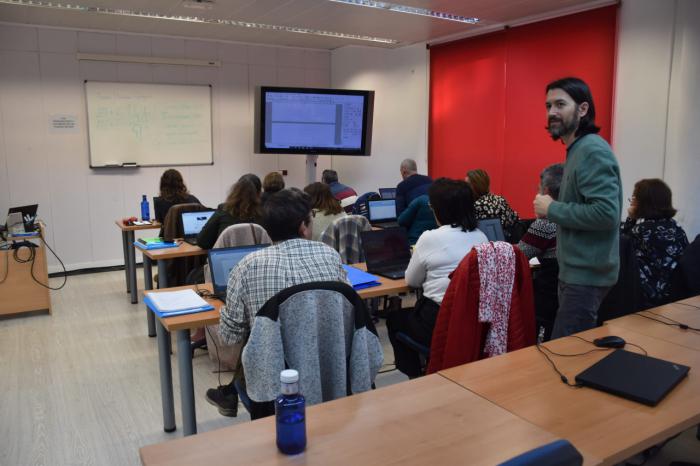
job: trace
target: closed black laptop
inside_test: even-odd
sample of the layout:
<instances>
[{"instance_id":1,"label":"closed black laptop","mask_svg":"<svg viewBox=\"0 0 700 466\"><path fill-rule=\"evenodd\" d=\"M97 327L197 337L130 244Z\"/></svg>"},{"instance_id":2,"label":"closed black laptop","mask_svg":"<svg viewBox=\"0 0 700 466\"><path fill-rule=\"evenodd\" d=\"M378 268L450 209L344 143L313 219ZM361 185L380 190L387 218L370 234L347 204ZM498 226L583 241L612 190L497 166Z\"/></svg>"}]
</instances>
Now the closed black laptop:
<instances>
[{"instance_id":1,"label":"closed black laptop","mask_svg":"<svg viewBox=\"0 0 700 466\"><path fill-rule=\"evenodd\" d=\"M603 391L634 401L651 406L655 406L688 374L690 367L636 353L623 350L616 350L595 364L576 376L576 382L588 387Z\"/></svg>"},{"instance_id":2,"label":"closed black laptop","mask_svg":"<svg viewBox=\"0 0 700 466\"><path fill-rule=\"evenodd\" d=\"M406 230L401 227L370 231L361 232L362 245L368 272L389 278L394 279L404 278L406 269L411 257L411 253Z\"/></svg>"}]
</instances>

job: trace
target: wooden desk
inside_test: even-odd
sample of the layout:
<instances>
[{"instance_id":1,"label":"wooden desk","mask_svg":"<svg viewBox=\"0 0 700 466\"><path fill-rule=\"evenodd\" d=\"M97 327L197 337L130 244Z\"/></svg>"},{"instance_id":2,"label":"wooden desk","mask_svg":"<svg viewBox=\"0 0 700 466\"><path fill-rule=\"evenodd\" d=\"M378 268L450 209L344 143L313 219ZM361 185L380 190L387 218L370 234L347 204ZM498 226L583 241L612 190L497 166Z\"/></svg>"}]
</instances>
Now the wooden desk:
<instances>
[{"instance_id":1,"label":"wooden desk","mask_svg":"<svg viewBox=\"0 0 700 466\"><path fill-rule=\"evenodd\" d=\"M149 320L153 321L154 330L158 340L158 351L164 426L165 432L171 432L175 430L174 406L171 363L170 358L170 332L176 332L178 369L180 380L184 436L196 433L196 420L194 390L190 342L190 330L219 323L220 309L224 304L217 299L206 299L210 304L214 306L216 310L165 318L156 317L154 313L146 307ZM184 286L158 290L162 291L171 291L196 288L212 292L212 284L203 284L195 286ZM377 296L375 293L368 297L365 293L374 289L370 288L357 291L362 298ZM397 290L402 287L398 284L388 283L385 290ZM144 294L155 292L147 289ZM155 250L148 253L167 250ZM393 282L402 282L398 280L389 280ZM147 259L144 254L144 265ZM407 289L405 282L402 286Z\"/></svg>"},{"instance_id":2,"label":"wooden desk","mask_svg":"<svg viewBox=\"0 0 700 466\"><path fill-rule=\"evenodd\" d=\"M134 246L135 236L134 232L138 230L161 229L161 224L154 221L151 225L131 226L125 226L120 219L114 222L121 231L125 269L125 276L127 293L130 293L132 305L138 303L138 292L136 283L136 270L135 251Z\"/></svg>"},{"instance_id":3,"label":"wooden desk","mask_svg":"<svg viewBox=\"0 0 700 466\"><path fill-rule=\"evenodd\" d=\"M608 321L608 324L623 327L636 332L700 351L700 331L688 329L684 330L676 326L665 325L652 319L673 323L665 318L666 317L694 328L700 328L700 310L679 303L673 303L639 312ZM682 302L692 303L692 301L686 300Z\"/></svg>"},{"instance_id":4,"label":"wooden desk","mask_svg":"<svg viewBox=\"0 0 700 466\"><path fill-rule=\"evenodd\" d=\"M395 280L376 275L381 285L379 286L358 290L358 294L364 299L372 298L409 292L411 290L406 283L405 278ZM350 264L350 266L355 267L366 272L366 263Z\"/></svg>"},{"instance_id":5,"label":"wooden desk","mask_svg":"<svg viewBox=\"0 0 700 466\"><path fill-rule=\"evenodd\" d=\"M401 464L407 465L446 464L495 465L523 452L554 440L554 436L522 420L482 398L437 375L421 378L307 408L307 450L299 456L285 456L277 452L275 444L275 416L251 422L240 424L189 437L140 448L142 465L149 466L205 464L210 466L239 464L243 465L310 464L328 465Z\"/></svg>"},{"instance_id":6,"label":"wooden desk","mask_svg":"<svg viewBox=\"0 0 700 466\"><path fill-rule=\"evenodd\" d=\"M172 259L191 256L205 255L208 251L196 246L185 242L181 242L177 247L149 250L139 248L143 257L144 287L145 291L153 289L152 266L154 260L157 264L158 274L158 289L168 288L167 279L166 261ZM146 308L148 336L152 337L156 336L154 314ZM134 248L132 243L132 249Z\"/></svg>"},{"instance_id":7,"label":"wooden desk","mask_svg":"<svg viewBox=\"0 0 700 466\"><path fill-rule=\"evenodd\" d=\"M632 331L617 325L610 324L602 327L577 334L589 340L607 335L617 335L646 349L649 355L687 365L692 368L688 376L657 407L651 407L588 388L575 389L564 385L548 363L534 346L493 358L480 361L439 372L444 376L541 428L572 442L586 458L592 457L599 458L607 465L619 462L700 422L700 351L696 351ZM551 356L562 372L573 382L575 375L605 356L608 352L596 352L583 356L570 358ZM573 338L562 338L545 344L549 349L564 353L577 353L589 350L593 346Z\"/></svg>"},{"instance_id":8,"label":"wooden desk","mask_svg":"<svg viewBox=\"0 0 700 466\"><path fill-rule=\"evenodd\" d=\"M49 286L46 256L46 248L43 240L44 228L40 225L40 230L31 236L8 236L8 244L27 241L37 246L34 249L35 255L33 267L31 262L18 262L13 258L14 249L0 250L0 280L4 280L0 285L0 315L7 315L44 310L51 314L50 290L36 282ZM31 252L26 248L22 248L19 252L19 260L28 260Z\"/></svg>"}]
</instances>

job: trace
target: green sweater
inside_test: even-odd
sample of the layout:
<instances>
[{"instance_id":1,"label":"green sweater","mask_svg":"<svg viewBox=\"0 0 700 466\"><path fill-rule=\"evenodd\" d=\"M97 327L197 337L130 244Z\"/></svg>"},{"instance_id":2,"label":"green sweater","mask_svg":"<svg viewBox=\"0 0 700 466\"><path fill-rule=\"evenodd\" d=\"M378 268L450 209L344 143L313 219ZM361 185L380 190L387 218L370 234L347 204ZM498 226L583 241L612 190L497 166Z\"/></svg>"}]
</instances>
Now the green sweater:
<instances>
[{"instance_id":1,"label":"green sweater","mask_svg":"<svg viewBox=\"0 0 700 466\"><path fill-rule=\"evenodd\" d=\"M619 230L622 201L622 191L619 166L609 144L598 135L588 134L576 140L568 149L559 196L549 207L547 218L558 225L557 234L557 257L559 265L559 280L569 284L607 287L617 283L619 267Z\"/></svg>"}]
</instances>

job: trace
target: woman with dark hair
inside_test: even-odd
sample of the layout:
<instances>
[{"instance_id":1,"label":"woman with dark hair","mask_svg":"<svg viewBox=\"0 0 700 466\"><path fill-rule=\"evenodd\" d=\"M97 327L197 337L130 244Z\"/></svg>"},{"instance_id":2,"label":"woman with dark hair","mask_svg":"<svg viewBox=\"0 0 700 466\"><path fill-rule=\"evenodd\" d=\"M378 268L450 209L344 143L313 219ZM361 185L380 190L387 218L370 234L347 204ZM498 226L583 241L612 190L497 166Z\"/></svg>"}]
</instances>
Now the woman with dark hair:
<instances>
[{"instance_id":1,"label":"woman with dark hair","mask_svg":"<svg viewBox=\"0 0 700 466\"><path fill-rule=\"evenodd\" d=\"M347 216L338 200L334 197L329 186L326 183L316 182L305 187L304 190L310 197L311 201L313 218L312 225L312 240L319 241L322 234L328 226L330 226L336 219Z\"/></svg>"},{"instance_id":2,"label":"woman with dark hair","mask_svg":"<svg viewBox=\"0 0 700 466\"><path fill-rule=\"evenodd\" d=\"M276 172L271 172L266 175L263 180L262 185L263 192L261 196L261 202L264 203L268 197L272 194L280 191L285 188L285 183L283 177L280 173L275 171Z\"/></svg>"},{"instance_id":3,"label":"woman with dark hair","mask_svg":"<svg viewBox=\"0 0 700 466\"><path fill-rule=\"evenodd\" d=\"M670 281L671 275L688 243L686 233L673 218L677 212L672 205L672 191L661 179L642 179L635 184L628 211L628 217L622 227L622 232L631 238L639 269L639 274L644 301L644 307L652 307L668 302L670 294Z\"/></svg>"},{"instance_id":4,"label":"woman with dark hair","mask_svg":"<svg viewBox=\"0 0 700 466\"><path fill-rule=\"evenodd\" d=\"M475 197L475 202L474 204L477 220L492 218L500 218L506 239L509 239L511 230L518 220L518 214L514 211L503 197L490 192L490 178L486 171L482 169L468 170L465 180L471 188Z\"/></svg>"},{"instance_id":5,"label":"woman with dark hair","mask_svg":"<svg viewBox=\"0 0 700 466\"><path fill-rule=\"evenodd\" d=\"M417 301L414 310L391 312L387 320L387 328L394 351L397 368L411 378L421 375L419 355L411 348L396 339L396 334L400 332L405 334L422 345L429 346L438 312L450 280L449 275L476 244L488 242L487 238L477 227L472 190L465 181L440 178L431 185L428 191L429 200L438 228L423 233L418 240L404 277L409 286L423 289L423 296Z\"/></svg>"},{"instance_id":6,"label":"woman with dark hair","mask_svg":"<svg viewBox=\"0 0 700 466\"><path fill-rule=\"evenodd\" d=\"M155 219L159 222L163 222L168 211L173 205L189 203L201 203L196 197L189 193L181 174L178 170L172 169L168 169L162 175L160 181L160 192L159 196L154 198L154 209Z\"/></svg>"},{"instance_id":7,"label":"woman with dark hair","mask_svg":"<svg viewBox=\"0 0 700 466\"><path fill-rule=\"evenodd\" d=\"M197 244L203 249L209 249L213 247L220 234L229 226L240 223L259 223L260 219L260 203L259 192L256 186L249 178L242 177L232 186L226 201L218 206L216 211L204 226L197 237Z\"/></svg>"}]
</instances>

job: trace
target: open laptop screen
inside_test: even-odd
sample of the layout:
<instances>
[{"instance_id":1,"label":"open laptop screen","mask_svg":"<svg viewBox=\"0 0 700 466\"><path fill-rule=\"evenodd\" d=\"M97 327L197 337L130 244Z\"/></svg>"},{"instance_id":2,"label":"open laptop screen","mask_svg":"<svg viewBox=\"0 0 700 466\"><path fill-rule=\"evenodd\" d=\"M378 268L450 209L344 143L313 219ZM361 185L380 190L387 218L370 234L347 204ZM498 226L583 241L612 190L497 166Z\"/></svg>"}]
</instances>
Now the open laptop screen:
<instances>
[{"instance_id":1,"label":"open laptop screen","mask_svg":"<svg viewBox=\"0 0 700 466\"><path fill-rule=\"evenodd\" d=\"M496 218L489 219L483 219L478 221L478 229L482 231L487 237L489 241L505 241L505 237L503 231L500 219Z\"/></svg>"},{"instance_id":2,"label":"open laptop screen","mask_svg":"<svg viewBox=\"0 0 700 466\"><path fill-rule=\"evenodd\" d=\"M215 294L221 294L225 293L230 272L246 255L263 248L269 246L269 244L263 244L259 245L255 245L225 248L212 249L208 251L209 261L213 285L213 290Z\"/></svg>"},{"instance_id":3,"label":"open laptop screen","mask_svg":"<svg viewBox=\"0 0 700 466\"><path fill-rule=\"evenodd\" d=\"M34 224L36 220L38 208L38 204L32 204L34 205L29 205L17 207L13 207L8 210L8 216L13 213L21 213L22 220L24 225L24 231L29 232L34 231Z\"/></svg>"},{"instance_id":4,"label":"open laptop screen","mask_svg":"<svg viewBox=\"0 0 700 466\"><path fill-rule=\"evenodd\" d=\"M411 257L410 246L405 228L398 227L379 230L361 232L363 252L364 251L368 270L388 267L399 264L408 264Z\"/></svg>"},{"instance_id":5,"label":"open laptop screen","mask_svg":"<svg viewBox=\"0 0 700 466\"><path fill-rule=\"evenodd\" d=\"M385 200L395 199L396 197L396 188L379 188L379 193L382 199Z\"/></svg>"},{"instance_id":6,"label":"open laptop screen","mask_svg":"<svg viewBox=\"0 0 700 466\"><path fill-rule=\"evenodd\" d=\"M371 222L380 221L388 221L396 219L396 201L392 199L390 200L386 200L368 201L369 219Z\"/></svg>"},{"instance_id":7,"label":"open laptop screen","mask_svg":"<svg viewBox=\"0 0 700 466\"><path fill-rule=\"evenodd\" d=\"M183 212L182 215L183 232L185 237L196 236L214 213L214 211L200 211L198 212Z\"/></svg>"}]
</instances>

